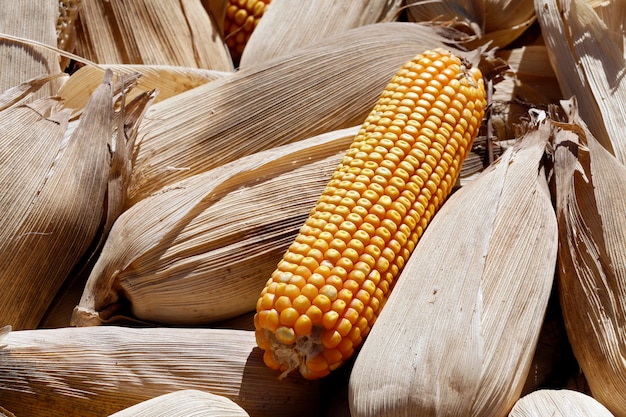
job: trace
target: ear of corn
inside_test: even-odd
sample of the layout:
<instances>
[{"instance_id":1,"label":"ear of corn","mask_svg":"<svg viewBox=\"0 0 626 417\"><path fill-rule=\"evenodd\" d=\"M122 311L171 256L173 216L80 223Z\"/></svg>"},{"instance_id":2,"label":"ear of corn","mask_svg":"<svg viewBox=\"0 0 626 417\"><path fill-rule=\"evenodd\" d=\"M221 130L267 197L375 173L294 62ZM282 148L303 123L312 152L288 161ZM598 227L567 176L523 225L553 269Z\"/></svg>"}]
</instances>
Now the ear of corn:
<instances>
[{"instance_id":1,"label":"ear of corn","mask_svg":"<svg viewBox=\"0 0 626 417\"><path fill-rule=\"evenodd\" d=\"M193 416L216 417L250 417L247 412L231 400L223 396L199 390L186 389L162 395L145 401L110 415L109 417L186 417Z\"/></svg>"},{"instance_id":2,"label":"ear of corn","mask_svg":"<svg viewBox=\"0 0 626 417\"><path fill-rule=\"evenodd\" d=\"M546 121L529 132L477 178L454 193L432 220L411 257L406 264L386 304L358 354L351 370L349 385L350 410L353 417L373 417L442 415L453 416L504 416L519 397L527 376L553 285L557 251L557 224L542 161L552 128Z\"/></svg>"},{"instance_id":3,"label":"ear of corn","mask_svg":"<svg viewBox=\"0 0 626 417\"><path fill-rule=\"evenodd\" d=\"M391 81L363 125L305 224L268 281L258 300L255 321L258 345L266 351L264 357L267 365L286 374L297 368L303 376L311 379L323 377L350 358L368 332L386 299L395 278L409 256L431 217L449 194L457 178L462 162L479 130L485 106L484 88L480 71L445 50L432 50L419 55L405 64Z\"/></svg>"},{"instance_id":4,"label":"ear of corn","mask_svg":"<svg viewBox=\"0 0 626 417\"><path fill-rule=\"evenodd\" d=\"M249 39L265 12L272 0L229 0L227 5L223 27L224 38L229 49L230 53L235 65L238 65L245 47Z\"/></svg>"},{"instance_id":5,"label":"ear of corn","mask_svg":"<svg viewBox=\"0 0 626 417\"><path fill-rule=\"evenodd\" d=\"M181 390L199 390L226 397L242 408L252 417L316 417L320 415L320 394L321 384L317 381L307 381L295 374L277 385L274 372L264 365L261 351L256 348L254 332L227 329L133 328L110 326L99 326L86 328L72 328L13 331L0 340L0 397L4 406L19 416L40 417L54 415L73 417L102 417L162 395Z\"/></svg>"},{"instance_id":6,"label":"ear of corn","mask_svg":"<svg viewBox=\"0 0 626 417\"><path fill-rule=\"evenodd\" d=\"M521 398L517 402L508 415L508 417L542 417L546 416L557 417L585 416L602 417L613 417L614 415L605 407L599 402L592 397L583 393L566 389L557 390L549 389L542 389L533 392Z\"/></svg>"}]
</instances>

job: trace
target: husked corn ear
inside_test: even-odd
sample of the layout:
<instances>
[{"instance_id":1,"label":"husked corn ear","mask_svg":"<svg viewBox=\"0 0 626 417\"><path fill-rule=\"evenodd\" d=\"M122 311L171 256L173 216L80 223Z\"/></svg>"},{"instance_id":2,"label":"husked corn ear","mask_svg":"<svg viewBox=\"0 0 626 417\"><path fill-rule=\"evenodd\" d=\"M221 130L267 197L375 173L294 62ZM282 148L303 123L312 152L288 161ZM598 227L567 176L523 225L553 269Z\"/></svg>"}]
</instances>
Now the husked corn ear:
<instances>
[{"instance_id":1,"label":"husked corn ear","mask_svg":"<svg viewBox=\"0 0 626 417\"><path fill-rule=\"evenodd\" d=\"M249 38L265 11L271 0L229 0L224 23L224 37L234 62L238 62L245 46Z\"/></svg>"},{"instance_id":2,"label":"husked corn ear","mask_svg":"<svg viewBox=\"0 0 626 417\"><path fill-rule=\"evenodd\" d=\"M58 48L68 51L72 51L75 35L75 30L74 25L77 18L81 0L59 0L59 14L57 20L56 28Z\"/></svg>"},{"instance_id":3,"label":"husked corn ear","mask_svg":"<svg viewBox=\"0 0 626 417\"><path fill-rule=\"evenodd\" d=\"M255 322L257 344L264 350L264 361L270 368L283 371L282 377L297 368L306 379L322 378L348 360L368 333L385 301L393 281L405 263L432 216L451 191L463 162L477 134L484 114L485 94L481 71L443 49L435 49L418 55L404 65L391 81L363 125L309 217L262 291L257 303Z\"/></svg>"}]
</instances>

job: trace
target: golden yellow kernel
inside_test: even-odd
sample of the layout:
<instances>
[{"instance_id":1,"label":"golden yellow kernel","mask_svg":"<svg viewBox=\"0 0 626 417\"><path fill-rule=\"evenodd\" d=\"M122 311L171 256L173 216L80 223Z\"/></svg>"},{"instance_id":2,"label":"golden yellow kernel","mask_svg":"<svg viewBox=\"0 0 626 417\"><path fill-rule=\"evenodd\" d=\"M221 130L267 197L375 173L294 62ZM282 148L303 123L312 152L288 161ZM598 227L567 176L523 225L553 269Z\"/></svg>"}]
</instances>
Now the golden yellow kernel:
<instances>
[{"instance_id":1,"label":"golden yellow kernel","mask_svg":"<svg viewBox=\"0 0 626 417\"><path fill-rule=\"evenodd\" d=\"M281 311L279 317L279 321L281 325L286 326L293 326L295 322L300 315L297 310L291 307L290 307Z\"/></svg>"},{"instance_id":2,"label":"golden yellow kernel","mask_svg":"<svg viewBox=\"0 0 626 417\"><path fill-rule=\"evenodd\" d=\"M339 313L336 312L338 311L333 310L329 310L323 314L321 323L324 328L327 329L332 329L335 325L337 321L339 318Z\"/></svg>"},{"instance_id":3,"label":"golden yellow kernel","mask_svg":"<svg viewBox=\"0 0 626 417\"><path fill-rule=\"evenodd\" d=\"M276 338L282 343L287 345L295 343L296 339L297 338L293 329L292 328L284 327L284 326L278 328L275 333Z\"/></svg>"},{"instance_id":4,"label":"golden yellow kernel","mask_svg":"<svg viewBox=\"0 0 626 417\"><path fill-rule=\"evenodd\" d=\"M306 296L301 294L301 295L297 296L292 302L292 306L298 313L299 314L304 314L311 305L311 301L310 301L313 297L310 299ZM317 295L317 289L313 287L315 291L315 296Z\"/></svg>"},{"instance_id":5,"label":"golden yellow kernel","mask_svg":"<svg viewBox=\"0 0 626 417\"><path fill-rule=\"evenodd\" d=\"M270 293L265 293L261 298L260 309L269 309L273 307L274 303L275 295Z\"/></svg>"},{"instance_id":6,"label":"golden yellow kernel","mask_svg":"<svg viewBox=\"0 0 626 417\"><path fill-rule=\"evenodd\" d=\"M310 334L312 330L313 324L311 318L306 315L300 315L296 320L293 326L296 336L304 336Z\"/></svg>"},{"instance_id":7,"label":"golden yellow kernel","mask_svg":"<svg viewBox=\"0 0 626 417\"><path fill-rule=\"evenodd\" d=\"M316 325L321 324L322 319L323 315L323 312L318 306L312 305L307 310L305 314L309 317L313 325Z\"/></svg>"}]
</instances>

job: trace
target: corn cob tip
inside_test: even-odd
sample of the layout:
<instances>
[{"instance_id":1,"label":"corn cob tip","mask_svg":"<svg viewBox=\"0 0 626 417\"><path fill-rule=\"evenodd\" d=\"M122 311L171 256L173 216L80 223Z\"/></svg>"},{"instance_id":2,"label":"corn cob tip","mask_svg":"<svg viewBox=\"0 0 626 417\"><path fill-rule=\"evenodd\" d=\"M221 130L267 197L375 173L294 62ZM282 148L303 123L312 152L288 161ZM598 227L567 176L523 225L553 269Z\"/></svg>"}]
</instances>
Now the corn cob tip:
<instances>
[{"instance_id":1,"label":"corn cob tip","mask_svg":"<svg viewBox=\"0 0 626 417\"><path fill-rule=\"evenodd\" d=\"M448 52L438 49L420 54L405 64L393 78L366 120L293 243L288 249L257 300L255 320L257 345L264 350L264 361L270 368L281 371L282 378L297 368L306 379L317 379L327 375L350 358L368 333L385 301L391 287L428 223L450 192L481 125L485 107L485 93L481 71Z\"/></svg>"}]
</instances>

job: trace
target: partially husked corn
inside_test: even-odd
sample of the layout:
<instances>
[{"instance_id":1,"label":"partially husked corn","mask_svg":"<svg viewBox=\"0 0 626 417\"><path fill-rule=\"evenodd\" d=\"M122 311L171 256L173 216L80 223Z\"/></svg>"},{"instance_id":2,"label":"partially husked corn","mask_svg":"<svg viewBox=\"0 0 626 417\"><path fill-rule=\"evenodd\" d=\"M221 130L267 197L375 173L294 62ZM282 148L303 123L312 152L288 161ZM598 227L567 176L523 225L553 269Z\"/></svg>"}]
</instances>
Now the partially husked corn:
<instances>
[{"instance_id":1,"label":"partially husked corn","mask_svg":"<svg viewBox=\"0 0 626 417\"><path fill-rule=\"evenodd\" d=\"M249 38L263 15L271 0L230 0L226 10L226 15L224 23L224 37L234 61L238 61Z\"/></svg>"},{"instance_id":2,"label":"partially husked corn","mask_svg":"<svg viewBox=\"0 0 626 417\"><path fill-rule=\"evenodd\" d=\"M464 60L440 49L423 52L405 64L391 81L363 125L309 217L262 291L257 303L255 322L257 343L264 352L264 361L270 368L282 371L284 376L296 368L307 379L324 377L350 358L369 331L385 301L395 278L408 258L432 216L450 193L464 160L479 130L485 107L485 94L481 72Z\"/></svg>"}]
</instances>

